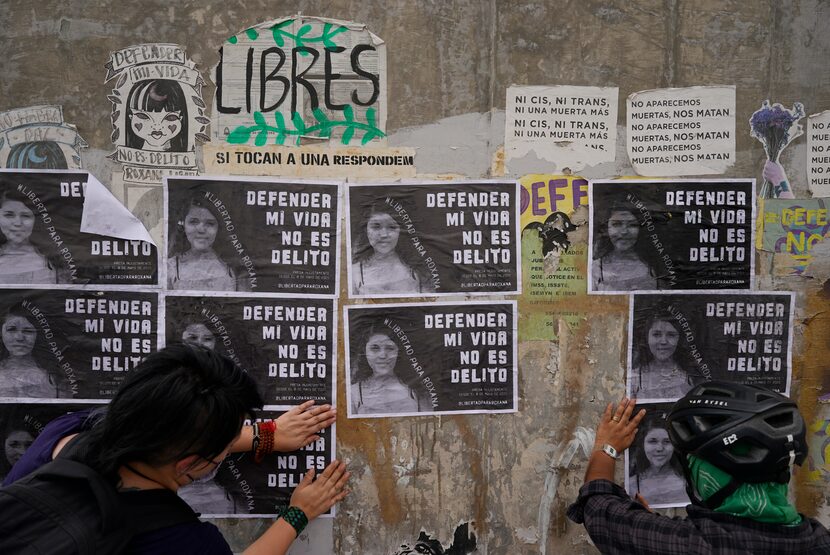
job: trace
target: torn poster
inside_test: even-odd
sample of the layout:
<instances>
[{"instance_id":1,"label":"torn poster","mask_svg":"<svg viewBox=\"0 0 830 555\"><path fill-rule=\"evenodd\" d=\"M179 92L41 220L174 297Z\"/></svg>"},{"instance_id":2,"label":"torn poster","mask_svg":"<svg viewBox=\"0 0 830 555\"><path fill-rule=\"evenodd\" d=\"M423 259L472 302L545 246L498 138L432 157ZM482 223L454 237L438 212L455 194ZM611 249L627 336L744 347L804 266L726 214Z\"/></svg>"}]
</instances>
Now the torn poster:
<instances>
[{"instance_id":1,"label":"torn poster","mask_svg":"<svg viewBox=\"0 0 830 555\"><path fill-rule=\"evenodd\" d=\"M588 205L588 181L581 176L534 174L521 177L522 270L524 299L520 299L519 335L521 340L544 339L554 339L558 333L559 317L574 323L586 313L580 309L576 298L585 295L587 271L584 260L587 253L587 243L573 244L569 235L577 231L578 227L572 220L572 215L579 207Z\"/></svg>"},{"instance_id":2,"label":"torn poster","mask_svg":"<svg viewBox=\"0 0 830 555\"><path fill-rule=\"evenodd\" d=\"M808 119L807 153L808 159L808 186L814 197L830 197L830 109L818 114L810 115Z\"/></svg>"},{"instance_id":3,"label":"torn poster","mask_svg":"<svg viewBox=\"0 0 830 555\"><path fill-rule=\"evenodd\" d=\"M339 291L339 184L334 182L281 181L251 178L181 178L165 178L165 211L167 215L166 282L170 290L232 291L292 293L299 296L314 295L337 296Z\"/></svg>"},{"instance_id":4,"label":"torn poster","mask_svg":"<svg viewBox=\"0 0 830 555\"><path fill-rule=\"evenodd\" d=\"M158 294L150 292L49 288L45 289L0 289L0 302L2 306L3 354L0 360L0 398L23 401L33 399L110 399L133 368L147 355L155 351L158 345L157 320ZM22 339L12 341L14 330Z\"/></svg>"},{"instance_id":5,"label":"torn poster","mask_svg":"<svg viewBox=\"0 0 830 555\"><path fill-rule=\"evenodd\" d=\"M639 493L652 508L684 507L690 502L685 487L686 482L679 453L675 451L668 434L666 417L673 403L644 404L638 399L637 409L646 409L646 415L639 425L634 441L625 454L626 471L625 476L625 488L632 497Z\"/></svg>"},{"instance_id":6,"label":"torn poster","mask_svg":"<svg viewBox=\"0 0 830 555\"><path fill-rule=\"evenodd\" d=\"M204 145L205 173L212 175L237 175L336 178L415 178L415 148L330 147L322 146L269 146L261 147Z\"/></svg>"},{"instance_id":7,"label":"torn poster","mask_svg":"<svg viewBox=\"0 0 830 555\"><path fill-rule=\"evenodd\" d=\"M321 403L333 403L335 386L337 318L334 299L310 299L306 298L269 296L246 297L216 293L206 296L202 294L176 295L168 293L165 298L164 329L167 343L180 342L195 344L222 353L246 371L257 383L267 405L294 405L311 399Z\"/></svg>"},{"instance_id":8,"label":"torn poster","mask_svg":"<svg viewBox=\"0 0 830 555\"><path fill-rule=\"evenodd\" d=\"M540 159L553 163L559 172L566 168L575 171L604 162L615 161L618 102L618 87L563 86L510 86L507 91L505 137L505 162L508 167L511 159L521 158L533 152Z\"/></svg>"},{"instance_id":9,"label":"torn poster","mask_svg":"<svg viewBox=\"0 0 830 555\"><path fill-rule=\"evenodd\" d=\"M0 285L94 284L141 285L154 285L158 283L158 252L143 227L106 190L94 177L85 172L59 171L23 171L1 170L0 178ZM88 203L86 197L88 190L94 195L96 202ZM103 217L94 217L99 211L107 215Z\"/></svg>"},{"instance_id":10,"label":"torn poster","mask_svg":"<svg viewBox=\"0 0 830 555\"><path fill-rule=\"evenodd\" d=\"M758 193L760 198L794 198L793 188L779 159L781 153L788 144L803 133L802 125L798 122L804 115L804 108L803 104L796 102L792 109L788 109L777 103L772 105L767 100L762 103L762 107L753 114L750 119L750 135L762 143L767 157L763 170L764 181Z\"/></svg>"},{"instance_id":11,"label":"torn poster","mask_svg":"<svg viewBox=\"0 0 830 555\"><path fill-rule=\"evenodd\" d=\"M64 122L62 107L54 105L41 105L0 112L0 168L33 169L81 169L81 151L88 146L78 132L77 127Z\"/></svg>"},{"instance_id":12,"label":"torn poster","mask_svg":"<svg viewBox=\"0 0 830 555\"><path fill-rule=\"evenodd\" d=\"M641 401L657 400L674 401L686 394L695 384L710 380L723 380L762 386L788 395L791 379L792 335L794 294L789 292L720 292L695 291L684 293L636 294L630 297L629 343L627 393Z\"/></svg>"},{"instance_id":13,"label":"torn poster","mask_svg":"<svg viewBox=\"0 0 830 555\"><path fill-rule=\"evenodd\" d=\"M804 274L813 259L812 251L816 245L830 238L830 219L827 214L830 207L830 199L821 198L811 199L766 199L760 206L762 213L759 218L758 248L771 252L789 254L789 263L783 263L789 273ZM783 259L776 262L780 267Z\"/></svg>"},{"instance_id":14,"label":"torn poster","mask_svg":"<svg viewBox=\"0 0 830 555\"><path fill-rule=\"evenodd\" d=\"M580 206L588 206L588 181L580 176L543 174L531 174L520 177L521 211L521 227L524 232L531 223L548 224L554 220L563 216L569 216Z\"/></svg>"},{"instance_id":15,"label":"torn poster","mask_svg":"<svg viewBox=\"0 0 830 555\"><path fill-rule=\"evenodd\" d=\"M627 144L629 157L633 167L638 174L648 176L669 176L722 174L735 163L735 130L736 94L734 86L700 86L684 88L659 89L636 92L629 96L627 102Z\"/></svg>"},{"instance_id":16,"label":"torn poster","mask_svg":"<svg viewBox=\"0 0 830 555\"><path fill-rule=\"evenodd\" d=\"M18 404L0 404L0 483L4 480L9 473L12 467L16 464L49 422L63 415L89 408L95 405L71 403L52 403L48 404L36 403Z\"/></svg>"},{"instance_id":17,"label":"torn poster","mask_svg":"<svg viewBox=\"0 0 830 555\"><path fill-rule=\"evenodd\" d=\"M203 517L274 518L284 509L288 507L291 495L308 470L314 469L318 476L332 460L335 452L335 426L318 431L320 439L305 447L293 452L267 454L259 464L255 462L250 452L231 454L222 461L215 478L206 482L196 482L180 489L179 494L193 509L201 513ZM278 418L284 411L265 408L257 420ZM334 516L334 508L323 514L324 518Z\"/></svg>"},{"instance_id":18,"label":"torn poster","mask_svg":"<svg viewBox=\"0 0 830 555\"><path fill-rule=\"evenodd\" d=\"M194 63L186 57L184 47L173 44L154 43L129 46L112 53L106 65L107 73L105 81L117 80L109 99L112 104L112 141L117 149L110 157L123 166L123 182L142 184L160 184L163 175L187 175L196 174L197 167L195 149L196 139L209 140L206 131L209 120L204 113L206 108L201 91L204 82Z\"/></svg>"},{"instance_id":19,"label":"torn poster","mask_svg":"<svg viewBox=\"0 0 830 555\"><path fill-rule=\"evenodd\" d=\"M361 24L322 18L297 15L258 24L229 38L221 48L215 76L216 87L214 121L214 136L221 143L257 146L291 144L328 143L352 146L369 144L375 146L385 137L386 117L386 47L382 40Z\"/></svg>"},{"instance_id":20,"label":"torn poster","mask_svg":"<svg viewBox=\"0 0 830 555\"><path fill-rule=\"evenodd\" d=\"M350 297L417 297L456 294L518 293L520 285L518 185L515 181L443 182L400 184L348 185L348 251L352 255L348 273Z\"/></svg>"},{"instance_id":21,"label":"torn poster","mask_svg":"<svg viewBox=\"0 0 830 555\"><path fill-rule=\"evenodd\" d=\"M750 289L754 273L754 180L745 179L648 181L634 180L593 180L589 186L590 226L589 255L589 293L610 294L639 290Z\"/></svg>"},{"instance_id":22,"label":"torn poster","mask_svg":"<svg viewBox=\"0 0 830 555\"><path fill-rule=\"evenodd\" d=\"M518 411L517 318L516 303L512 301L466 302L462 304L449 303L369 305L344 307L348 418L445 414L514 412Z\"/></svg>"}]
</instances>

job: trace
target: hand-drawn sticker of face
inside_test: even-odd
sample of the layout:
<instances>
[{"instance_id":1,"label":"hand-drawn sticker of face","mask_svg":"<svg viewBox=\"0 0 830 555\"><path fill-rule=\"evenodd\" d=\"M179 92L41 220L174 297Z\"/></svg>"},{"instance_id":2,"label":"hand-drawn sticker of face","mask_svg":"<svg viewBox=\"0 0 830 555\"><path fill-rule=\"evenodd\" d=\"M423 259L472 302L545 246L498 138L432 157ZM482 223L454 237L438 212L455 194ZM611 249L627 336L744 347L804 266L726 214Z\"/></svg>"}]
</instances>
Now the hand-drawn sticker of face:
<instances>
[{"instance_id":1,"label":"hand-drawn sticker of face","mask_svg":"<svg viewBox=\"0 0 830 555\"><path fill-rule=\"evenodd\" d=\"M162 151L183 152L187 151L188 141L188 118L186 98L180 84L173 80L154 79L140 81L134 85L129 94L127 105L126 146L149 151Z\"/></svg>"},{"instance_id":2,"label":"hand-drawn sticker of face","mask_svg":"<svg viewBox=\"0 0 830 555\"><path fill-rule=\"evenodd\" d=\"M6 168L25 169L67 169L68 165L66 157L61 147L58 143L51 141L36 141L34 142L26 142L17 144L12 147L6 162Z\"/></svg>"}]
</instances>

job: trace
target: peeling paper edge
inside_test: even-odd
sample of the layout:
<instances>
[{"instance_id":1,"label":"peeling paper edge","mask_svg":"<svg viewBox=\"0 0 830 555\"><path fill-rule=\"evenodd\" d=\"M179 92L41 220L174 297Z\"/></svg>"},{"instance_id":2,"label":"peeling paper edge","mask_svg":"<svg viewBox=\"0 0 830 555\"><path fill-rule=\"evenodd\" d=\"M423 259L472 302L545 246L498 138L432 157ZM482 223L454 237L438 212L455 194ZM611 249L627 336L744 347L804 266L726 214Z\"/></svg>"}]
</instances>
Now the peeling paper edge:
<instances>
[{"instance_id":1,"label":"peeling paper edge","mask_svg":"<svg viewBox=\"0 0 830 555\"><path fill-rule=\"evenodd\" d=\"M158 247L143 223L112 194L110 190L89 172L85 172L87 176L87 182L84 199L83 210L80 227L80 232L116 237L122 239L144 241Z\"/></svg>"},{"instance_id":2,"label":"peeling paper edge","mask_svg":"<svg viewBox=\"0 0 830 555\"><path fill-rule=\"evenodd\" d=\"M692 90L730 89L736 93L736 85L695 85L697 86L683 87L658 88L642 90L631 93L627 98L627 102L633 100L637 95L649 93L664 92L672 92Z\"/></svg>"}]
</instances>

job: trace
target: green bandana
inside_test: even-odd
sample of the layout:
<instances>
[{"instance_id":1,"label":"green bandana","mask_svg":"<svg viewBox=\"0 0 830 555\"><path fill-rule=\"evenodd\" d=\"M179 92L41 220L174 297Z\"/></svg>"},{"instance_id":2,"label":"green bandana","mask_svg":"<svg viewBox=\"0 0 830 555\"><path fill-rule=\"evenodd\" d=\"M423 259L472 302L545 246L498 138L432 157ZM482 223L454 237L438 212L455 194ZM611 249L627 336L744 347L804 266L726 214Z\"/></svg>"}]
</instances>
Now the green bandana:
<instances>
[{"instance_id":1,"label":"green bandana","mask_svg":"<svg viewBox=\"0 0 830 555\"><path fill-rule=\"evenodd\" d=\"M715 511L766 523L790 525L795 525L801 523L801 517L793 506L788 502L787 495L788 485L774 482L744 483L719 506ZM731 476L713 465L693 455L689 455L688 462L694 487L700 496L705 500L727 485L731 480Z\"/></svg>"}]
</instances>

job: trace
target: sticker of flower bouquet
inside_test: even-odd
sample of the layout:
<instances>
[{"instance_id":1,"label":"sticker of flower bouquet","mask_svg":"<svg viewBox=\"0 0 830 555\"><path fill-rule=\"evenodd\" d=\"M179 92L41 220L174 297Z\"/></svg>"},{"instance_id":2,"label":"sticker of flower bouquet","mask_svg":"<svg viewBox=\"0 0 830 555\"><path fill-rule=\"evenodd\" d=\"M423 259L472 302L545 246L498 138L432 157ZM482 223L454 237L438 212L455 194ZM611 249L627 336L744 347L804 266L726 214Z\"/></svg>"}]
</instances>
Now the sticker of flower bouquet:
<instances>
[{"instance_id":1,"label":"sticker of flower bouquet","mask_svg":"<svg viewBox=\"0 0 830 555\"><path fill-rule=\"evenodd\" d=\"M784 169L779 160L780 153L788 144L803 133L803 128L798 122L805 114L803 104L795 102L792 109L788 109L778 103L771 105L769 100L764 100L761 109L755 111L750 119L750 134L762 143L767 157L763 171L764 182L758 193L760 198L794 198L793 191Z\"/></svg>"}]
</instances>

